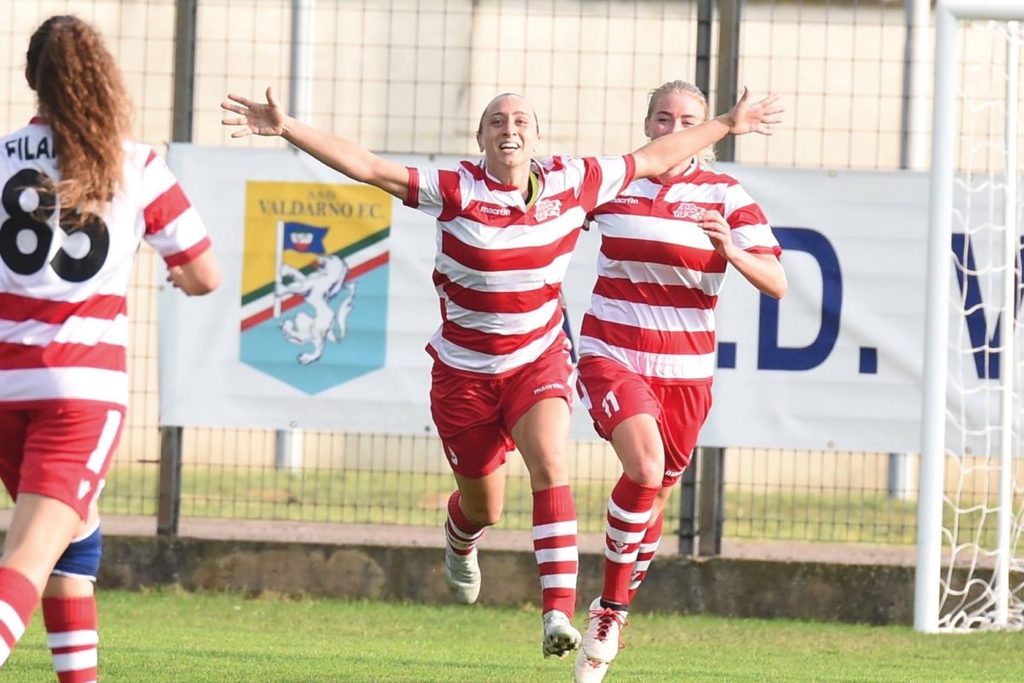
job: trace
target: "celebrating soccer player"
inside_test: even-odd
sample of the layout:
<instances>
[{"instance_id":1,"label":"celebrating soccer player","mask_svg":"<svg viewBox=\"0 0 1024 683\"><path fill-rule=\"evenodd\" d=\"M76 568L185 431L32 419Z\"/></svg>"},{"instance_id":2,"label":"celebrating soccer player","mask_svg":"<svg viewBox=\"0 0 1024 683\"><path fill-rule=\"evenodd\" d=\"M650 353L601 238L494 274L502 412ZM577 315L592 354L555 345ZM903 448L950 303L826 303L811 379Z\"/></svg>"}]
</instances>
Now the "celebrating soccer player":
<instances>
[{"instance_id":1,"label":"celebrating soccer player","mask_svg":"<svg viewBox=\"0 0 1024 683\"><path fill-rule=\"evenodd\" d=\"M438 237L433 281L441 299L442 323L426 348L434 360L430 397L432 414L457 485L447 505L445 576L456 600L469 604L477 600L481 582L476 548L485 528L498 522L504 503L506 453L517 447L528 469L533 493L533 540L542 589L543 655L563 656L580 645L581 635L570 623L574 612L578 558L576 513L568 482L565 446L568 439L571 365L559 302L560 287L586 213L608 202L635 179L662 175L725 135L768 131L778 112L774 96L753 104L746 94L730 112L708 123L656 139L632 154L609 158L533 157L541 132L534 108L516 94L500 94L488 104L480 118L476 137L483 159L463 162L453 170L403 166L375 155L352 141L314 129L285 115L268 88L266 104L229 94L223 124L241 127L231 135L278 135L353 179L378 187L437 219Z\"/></svg>"},{"instance_id":2,"label":"celebrating soccer player","mask_svg":"<svg viewBox=\"0 0 1024 683\"><path fill-rule=\"evenodd\" d=\"M170 268L169 282L189 294L206 294L219 283L219 271L204 226L166 165L148 146L129 142L131 106L119 70L95 29L73 16L55 16L45 21L30 38L25 75L37 97L38 115L26 126L0 139L0 442L0 478L16 502L0 562L0 666L8 658L42 596L43 618L59 681L94 681L97 677L97 616L93 585L100 563L102 546L96 502L122 430L128 396L125 349L130 335L125 304L132 266L141 240L156 248Z\"/></svg>"},{"instance_id":3,"label":"celebrating soccer player","mask_svg":"<svg viewBox=\"0 0 1024 683\"><path fill-rule=\"evenodd\" d=\"M619 633L626 620L628 607L660 543L665 501L687 465L711 405L711 387L715 356L715 307L728 265L733 267L761 292L780 299L788 289L785 274L778 259L780 248L762 211L735 179L707 167L710 150L681 159L659 175L635 179L615 199L596 208L591 214L601 236L598 278L580 334L579 386L598 433L611 441L624 469L608 500L603 594L591 603L589 624L575 668L577 682L601 681L619 648ZM672 81L652 91L644 124L646 134L653 142L701 125L710 117L706 97L691 83Z\"/></svg>"}]
</instances>

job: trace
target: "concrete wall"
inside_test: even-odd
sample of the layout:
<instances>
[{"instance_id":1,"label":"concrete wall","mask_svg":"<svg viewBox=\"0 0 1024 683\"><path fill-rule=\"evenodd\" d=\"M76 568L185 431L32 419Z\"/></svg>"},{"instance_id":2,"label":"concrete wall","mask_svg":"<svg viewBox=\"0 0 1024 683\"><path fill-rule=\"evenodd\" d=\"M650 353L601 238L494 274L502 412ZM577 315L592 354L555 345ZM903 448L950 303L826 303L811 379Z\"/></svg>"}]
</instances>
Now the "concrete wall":
<instances>
[{"instance_id":1,"label":"concrete wall","mask_svg":"<svg viewBox=\"0 0 1024 683\"><path fill-rule=\"evenodd\" d=\"M137 589L149 586L177 584L189 590L233 591L442 603L450 601L443 577L443 552L440 548L355 546L125 537L107 537L99 587ZM912 623L913 569L909 567L718 559L696 561L678 557L657 558L633 606L634 610L735 617L786 618L885 625ZM539 593L535 561L531 552L490 549L480 555L483 578L480 604L510 606L536 603ZM578 610L602 590L603 557L595 554L581 555Z\"/></svg>"}]
</instances>

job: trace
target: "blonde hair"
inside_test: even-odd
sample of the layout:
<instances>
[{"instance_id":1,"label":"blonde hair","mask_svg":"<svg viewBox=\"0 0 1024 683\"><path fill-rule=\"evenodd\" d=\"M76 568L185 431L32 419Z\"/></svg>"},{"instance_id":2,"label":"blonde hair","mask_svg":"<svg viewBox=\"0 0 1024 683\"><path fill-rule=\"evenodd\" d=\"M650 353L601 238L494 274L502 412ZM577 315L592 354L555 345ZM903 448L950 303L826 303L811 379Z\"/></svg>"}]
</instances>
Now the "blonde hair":
<instances>
[{"instance_id":1,"label":"blonde hair","mask_svg":"<svg viewBox=\"0 0 1024 683\"><path fill-rule=\"evenodd\" d=\"M650 120L660 99L667 94L677 93L691 96L700 102L704 109L704 121L710 120L710 108L706 96L696 85L691 82L679 80L675 80L664 83L649 93L647 112L645 119L645 123ZM700 163L705 164L715 160L714 146L710 146L700 151L697 156Z\"/></svg>"},{"instance_id":2,"label":"blonde hair","mask_svg":"<svg viewBox=\"0 0 1024 683\"><path fill-rule=\"evenodd\" d=\"M61 179L56 188L62 205L79 211L79 217L68 216L72 223L85 223L85 211L96 211L100 205L110 201L122 179L123 145L131 130L131 103L115 60L105 46L99 33L91 26L77 17L62 15L49 18L35 31L29 42L26 74L29 86L36 92L40 114L53 131L54 143Z\"/></svg>"}]
</instances>

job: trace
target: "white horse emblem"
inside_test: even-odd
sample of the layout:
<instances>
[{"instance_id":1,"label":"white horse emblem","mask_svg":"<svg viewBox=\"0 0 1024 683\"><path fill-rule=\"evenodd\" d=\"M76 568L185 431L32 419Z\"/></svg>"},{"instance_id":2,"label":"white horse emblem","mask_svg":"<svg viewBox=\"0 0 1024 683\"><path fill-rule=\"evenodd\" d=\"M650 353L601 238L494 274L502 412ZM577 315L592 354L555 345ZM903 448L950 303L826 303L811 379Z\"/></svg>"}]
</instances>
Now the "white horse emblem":
<instances>
[{"instance_id":1,"label":"white horse emblem","mask_svg":"<svg viewBox=\"0 0 1024 683\"><path fill-rule=\"evenodd\" d=\"M275 290L275 296L282 297L292 294L302 296L314 311L314 316L302 312L280 323L281 330L287 341L297 345L312 344L312 349L297 355L299 364L307 365L317 361L322 355L327 341L340 342L347 333L347 318L353 307L355 292L355 282L344 283L350 269L345 261L337 256L318 257L316 268L308 275L286 264L281 266L280 281ZM347 292L336 313L330 303L343 289Z\"/></svg>"}]
</instances>

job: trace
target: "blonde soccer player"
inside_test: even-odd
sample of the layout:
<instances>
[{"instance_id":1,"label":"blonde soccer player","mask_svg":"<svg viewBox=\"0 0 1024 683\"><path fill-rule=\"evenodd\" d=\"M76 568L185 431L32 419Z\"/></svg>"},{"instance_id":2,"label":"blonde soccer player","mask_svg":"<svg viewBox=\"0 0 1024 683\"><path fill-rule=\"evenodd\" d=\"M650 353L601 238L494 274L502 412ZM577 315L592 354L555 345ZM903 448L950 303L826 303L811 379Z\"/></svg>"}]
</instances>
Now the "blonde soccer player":
<instances>
[{"instance_id":1,"label":"blonde soccer player","mask_svg":"<svg viewBox=\"0 0 1024 683\"><path fill-rule=\"evenodd\" d=\"M504 505L506 453L517 447L528 469L533 493L533 543L542 588L542 654L560 657L579 646L581 635L570 623L574 613L578 559L576 513L568 482L565 446L568 439L571 365L559 302L560 287L586 213L612 199L634 179L660 175L728 133L766 132L778 115L774 97L754 103L745 95L730 112L700 126L654 141L631 154L607 158L534 157L541 130L533 106L520 95L505 93L494 98L481 113L476 138L483 158L465 161L452 169L404 166L375 155L350 140L317 130L284 114L268 88L266 103L228 94L224 124L239 127L231 136L277 135L354 180L377 186L437 220L437 248L433 281L441 301L442 323L426 347L433 359L430 409L457 486L449 499L446 526L445 577L457 602L475 603L482 585L476 548L485 528L497 523Z\"/></svg>"},{"instance_id":2,"label":"blonde soccer player","mask_svg":"<svg viewBox=\"0 0 1024 683\"><path fill-rule=\"evenodd\" d=\"M624 470L608 500L603 591L590 605L590 621L574 667L577 683L601 681L619 649L619 637L632 598L643 579L661 539L664 506L670 492L686 468L711 405L711 390L715 356L715 307L728 267L736 270L759 291L779 299L787 292L787 279L779 261L780 247L762 210L736 180L707 166L707 151L683 157L660 174L635 179L615 198L592 211L592 223L601 235L598 279L580 332L579 388L599 434L611 442ZM710 116L706 97L691 83L673 80L651 92L643 129L652 142L703 126Z\"/></svg>"}]
</instances>

